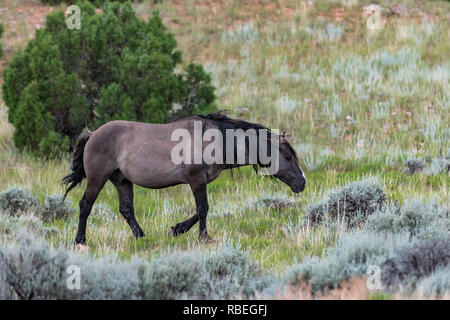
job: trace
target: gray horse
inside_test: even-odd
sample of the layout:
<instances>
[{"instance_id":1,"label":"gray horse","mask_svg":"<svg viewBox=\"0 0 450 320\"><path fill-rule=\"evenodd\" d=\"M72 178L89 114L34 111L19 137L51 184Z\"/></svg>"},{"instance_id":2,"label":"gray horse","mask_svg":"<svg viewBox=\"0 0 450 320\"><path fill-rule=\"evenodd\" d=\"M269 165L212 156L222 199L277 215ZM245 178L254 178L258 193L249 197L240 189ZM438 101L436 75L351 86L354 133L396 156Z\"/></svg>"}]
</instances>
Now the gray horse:
<instances>
[{"instance_id":1,"label":"gray horse","mask_svg":"<svg viewBox=\"0 0 450 320\"><path fill-rule=\"evenodd\" d=\"M63 179L63 183L69 185L64 196L85 178L87 178L87 186L79 205L80 209L78 230L75 243L81 245L86 243L85 235L87 219L100 191L109 179L118 190L119 202L119 210L129 225L136 239L145 235L135 218L133 203L133 184L152 189L159 189L181 184L189 184L196 202L196 215L170 228L168 236L177 236L188 231L199 220L199 241L206 242L211 240L208 234L206 224L208 208L206 185L218 177L222 170L230 169L252 164L255 170L269 166L267 162L263 163L259 153L252 157L249 151L254 147L259 150L264 147L268 154L278 156L278 169L272 175L291 187L292 191L296 193L304 191L306 179L299 165L296 154L284 135L275 135L267 128L261 125L240 120L232 119L220 113L207 115L190 116L165 124L156 124L122 121L112 121L91 132L84 133L79 137L74 153L71 167L72 173ZM177 129L195 136L195 126L201 124L203 134L209 129L218 130L224 138L230 130L239 130L245 133L253 131L259 139L253 140L246 136L243 140L230 148L229 138L219 144L219 150L214 151L215 155L228 154L230 150L235 152L235 157L214 163L202 161L198 163L176 162L173 158L173 150L180 143L173 140L173 134ZM203 140L200 145L200 152L204 151L207 144ZM244 161L237 161L240 153L243 157ZM271 134L263 136L263 132ZM189 152L183 151L184 155ZM274 153L276 147L278 152Z\"/></svg>"}]
</instances>

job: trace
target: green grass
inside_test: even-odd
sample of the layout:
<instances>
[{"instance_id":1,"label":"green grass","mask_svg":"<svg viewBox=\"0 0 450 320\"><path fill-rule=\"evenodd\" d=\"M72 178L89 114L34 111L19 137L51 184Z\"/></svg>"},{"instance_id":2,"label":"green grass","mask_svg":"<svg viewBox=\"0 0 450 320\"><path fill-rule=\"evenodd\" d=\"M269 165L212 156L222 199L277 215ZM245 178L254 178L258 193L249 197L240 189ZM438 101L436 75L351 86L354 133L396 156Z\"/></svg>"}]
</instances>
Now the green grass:
<instances>
[{"instance_id":1,"label":"green grass","mask_svg":"<svg viewBox=\"0 0 450 320\"><path fill-rule=\"evenodd\" d=\"M199 244L197 225L188 233L174 239L166 238L169 227L188 218L194 211L194 201L188 186L178 186L161 190L135 189L135 209L138 221L148 236L135 242L127 224L121 217L105 225L90 218L87 229L87 238L91 253L101 255L114 252L125 259L135 254L151 259L153 255L175 248L186 250L194 248L206 249L230 241L237 243L268 270L281 273L296 260L300 261L307 255L320 255L338 239L339 234L323 227L297 231L290 235L285 231L288 225L295 226L306 211L307 206L319 200L332 189L363 177L372 176L381 181L389 199L401 201L408 198L435 198L449 206L448 188L450 181L448 173L431 176L424 174L408 175L403 172L403 161L412 156L420 156L430 159L449 155L449 113L450 99L449 22L442 15L450 10L450 3L443 1L404 1L408 9L419 8L437 17L431 26L415 17L406 20L394 16L388 17L385 27L376 34L369 34L361 14L365 1L344 10L343 21L337 23L330 10L341 6L338 2L321 1L305 12L300 1L293 1L287 6L295 12L286 19L277 19L277 13L285 12L280 1L272 11L269 1L262 1L260 6L246 7L246 3L234 1L232 7L221 1L217 1L217 14L212 15L208 6L201 1L195 11L190 4L174 4L169 1L154 5L152 0L136 5L138 14L146 18L153 8L161 11L165 21L175 34L186 62L204 63L216 84L219 108L230 110L231 117L239 117L241 107L249 108L241 117L274 128L287 129L291 143L297 151L308 181L305 193L294 194L283 184L257 175L249 168L224 173L207 187L211 213L208 222L209 233L217 241L209 245ZM61 178L69 172L69 156L61 161L45 161L17 151L12 142L13 129L7 122L6 106L0 99L0 190L15 185L28 187L43 202L46 194L62 193ZM52 222L60 232L49 240L56 245L72 246L77 226L77 217L73 216L69 220ZM258 39L250 42L238 36L236 42L222 41L222 34L229 31L236 36L236 27L250 23L258 29ZM255 202L266 195L289 198L296 202L294 207L279 211L273 208L253 206ZM96 200L118 213L118 200L113 186L109 182ZM335 42L319 39L318 34L326 35L328 22L344 28L341 38ZM28 35L18 29L23 34L18 40L7 26L4 44L14 38L10 47L14 50L24 46ZM69 198L76 206L84 190L85 183L71 192ZM397 25L406 23L407 33L400 36ZM391 299L389 295L374 295L370 299ZM390 1L380 1L385 8Z\"/></svg>"}]
</instances>

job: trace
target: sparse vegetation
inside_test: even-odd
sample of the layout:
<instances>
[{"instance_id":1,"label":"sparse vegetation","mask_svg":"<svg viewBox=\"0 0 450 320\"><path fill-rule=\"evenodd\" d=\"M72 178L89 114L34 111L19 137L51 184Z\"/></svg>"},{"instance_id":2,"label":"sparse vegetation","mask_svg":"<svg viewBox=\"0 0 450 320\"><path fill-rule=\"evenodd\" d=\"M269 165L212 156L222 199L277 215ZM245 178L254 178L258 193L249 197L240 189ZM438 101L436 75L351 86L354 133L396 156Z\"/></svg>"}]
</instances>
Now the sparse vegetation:
<instances>
[{"instance_id":1,"label":"sparse vegetation","mask_svg":"<svg viewBox=\"0 0 450 320\"><path fill-rule=\"evenodd\" d=\"M230 116L261 123L273 128L287 129L288 139L296 150L307 179L305 193L293 194L282 184L255 174L250 167L225 174L208 186L210 212L207 228L216 242L207 246L197 243L197 227L175 239L166 237L168 228L194 214L194 203L188 186L181 186L160 190L151 190L135 187L135 211L146 237L136 241L118 210L117 191L108 182L97 201L88 225L89 253L81 255L72 251L77 225L77 214L60 214L61 218L44 220L42 214L46 196L63 192L59 182L70 166L70 159L44 160L20 151L14 146L14 128L8 121L8 106L0 99L0 193L15 185L27 190L39 210L18 209L14 215L0 208L0 250L11 262L18 258L19 245L43 258L46 266L29 274L19 270L8 280L13 284L3 285L6 276L0 274L0 296L18 298L15 285L23 297L63 297L67 292L29 286L31 276L47 284L68 276L55 271L53 280L39 274L47 270L62 270L69 261L79 263L92 272L85 285L90 292L80 292L78 298L102 297L113 298L145 296L132 285L146 284L146 297L205 297L211 282L218 288L208 298L283 297L287 298L356 297L363 299L428 298L450 298L450 273L444 251L450 226L448 188L450 181L447 162L450 158L449 131L450 82L448 1L405 1L402 15L388 13L392 2L379 1L385 23L381 29L368 30L363 12L367 2L318 1L306 6L301 2L289 1L278 4L262 1L255 5L242 2L214 2L214 15L210 1L197 0L195 9L187 2L143 0L132 4L137 16L147 21L156 9L185 57L176 70L187 70L189 61L203 64L210 75L220 109L230 109ZM0 18L5 28L3 39L5 51L0 70L13 61L13 55L27 47L38 23L44 29L45 20L38 21L31 10L14 10L31 4L22 0L6 0L1 3L9 11L0 11ZM366 287L368 265L375 265L386 271L386 282L393 283L376 292ZM192 268L204 273L199 285L186 288L180 280ZM76 211L85 186L73 190L66 205ZM53 8L33 1L33 11L44 16ZM19 240L22 228L37 238L33 243ZM431 243L435 243L436 265L426 260ZM310 212L316 212L321 223L311 223ZM173 287L151 290L155 285L174 283ZM229 248L228 243L239 243L239 250ZM410 262L417 258L425 260L412 267ZM109 102L123 105L123 100L110 98ZM182 266L175 264L182 256L186 264ZM55 251L69 260L57 260ZM170 274L163 267L166 262L170 267ZM23 252L32 266L33 260Z\"/></svg>"}]
</instances>

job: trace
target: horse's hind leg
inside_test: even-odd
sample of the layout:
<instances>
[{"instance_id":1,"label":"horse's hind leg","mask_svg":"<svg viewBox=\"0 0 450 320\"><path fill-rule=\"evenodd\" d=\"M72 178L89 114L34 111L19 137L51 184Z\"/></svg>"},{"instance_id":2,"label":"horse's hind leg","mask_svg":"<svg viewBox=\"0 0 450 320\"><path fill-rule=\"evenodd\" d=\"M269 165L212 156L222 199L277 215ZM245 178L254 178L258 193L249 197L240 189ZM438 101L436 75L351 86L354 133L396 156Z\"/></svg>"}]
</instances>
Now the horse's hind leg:
<instances>
[{"instance_id":1,"label":"horse's hind leg","mask_svg":"<svg viewBox=\"0 0 450 320\"><path fill-rule=\"evenodd\" d=\"M87 220L90 213L93 205L97 198L99 193L107 180L103 181L105 182L89 180L88 178L87 186L83 196L79 204L80 209L78 230L76 235L75 244L85 245L86 241L86 236L85 238Z\"/></svg>"},{"instance_id":2,"label":"horse's hind leg","mask_svg":"<svg viewBox=\"0 0 450 320\"><path fill-rule=\"evenodd\" d=\"M115 186L118 192L119 198L119 210L122 215L126 220L130 227L136 239L145 236L145 234L139 225L135 217L133 201L133 184L122 175L120 171L116 171L110 178L111 181Z\"/></svg>"}]
</instances>

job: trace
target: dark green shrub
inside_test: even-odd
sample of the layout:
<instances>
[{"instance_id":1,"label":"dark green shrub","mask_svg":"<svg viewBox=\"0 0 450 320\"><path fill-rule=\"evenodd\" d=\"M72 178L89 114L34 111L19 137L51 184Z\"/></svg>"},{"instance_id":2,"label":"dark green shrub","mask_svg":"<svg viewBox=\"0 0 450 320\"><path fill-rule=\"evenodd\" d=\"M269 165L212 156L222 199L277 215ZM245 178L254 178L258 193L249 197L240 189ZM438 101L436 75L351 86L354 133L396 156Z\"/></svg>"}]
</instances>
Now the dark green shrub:
<instances>
[{"instance_id":1,"label":"dark green shrub","mask_svg":"<svg viewBox=\"0 0 450 320\"><path fill-rule=\"evenodd\" d=\"M320 223L327 218L332 219L342 219L350 226L354 226L359 224L364 221L366 217L373 213L381 207L385 200L383 189L379 183L372 179L357 181L350 183L343 187L332 191L327 198L308 207L309 219L312 224Z\"/></svg>"},{"instance_id":2,"label":"dark green shrub","mask_svg":"<svg viewBox=\"0 0 450 320\"><path fill-rule=\"evenodd\" d=\"M14 216L18 213L22 211L30 210L35 211L39 211L41 206L37 198L32 195L29 191L17 187L13 187L0 192L0 209Z\"/></svg>"},{"instance_id":3,"label":"dark green shrub","mask_svg":"<svg viewBox=\"0 0 450 320\"><path fill-rule=\"evenodd\" d=\"M109 121L116 119L160 123L175 117L195 113L204 113L214 110L214 90L210 78L199 65L189 65L184 72L175 72L175 68L181 63L181 52L176 50L176 40L163 24L157 12L146 22L138 19L129 3L105 3L102 13L96 13L93 4L80 1L81 17L81 29L67 29L64 12L58 10L48 15L45 28L36 31L36 35L23 52L17 53L4 71L3 97L8 109L8 119L15 126L14 143L20 149L27 149L37 154L53 157L68 149L86 125L93 129Z\"/></svg>"}]
</instances>

